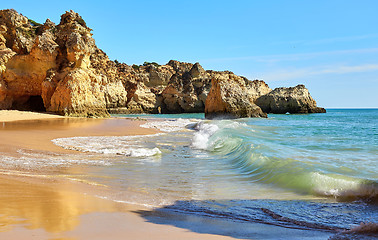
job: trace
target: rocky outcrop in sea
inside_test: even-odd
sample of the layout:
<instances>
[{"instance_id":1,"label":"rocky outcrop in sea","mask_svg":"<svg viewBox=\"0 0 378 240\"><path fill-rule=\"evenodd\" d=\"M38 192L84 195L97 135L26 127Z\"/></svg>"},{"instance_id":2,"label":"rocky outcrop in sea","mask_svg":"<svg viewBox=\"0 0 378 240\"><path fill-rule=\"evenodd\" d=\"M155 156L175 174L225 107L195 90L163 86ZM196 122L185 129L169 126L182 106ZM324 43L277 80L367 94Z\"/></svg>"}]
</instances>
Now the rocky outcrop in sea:
<instances>
[{"instance_id":1,"label":"rocky outcrop in sea","mask_svg":"<svg viewBox=\"0 0 378 240\"><path fill-rule=\"evenodd\" d=\"M267 113L274 113L278 114L291 113L322 113L326 112L324 108L317 107L316 101L312 98L307 88L303 85L298 85L294 87L284 88L286 87L277 88L270 92L256 99L256 104L261 107L262 110Z\"/></svg>"},{"instance_id":2,"label":"rocky outcrop in sea","mask_svg":"<svg viewBox=\"0 0 378 240\"><path fill-rule=\"evenodd\" d=\"M216 71L206 70L198 63L186 63L173 60L164 65L146 62L142 65L129 65L110 60L106 54L96 46L90 29L80 15L72 11L64 13L61 17L60 23L56 25L48 19L44 24L38 24L14 10L0 10L0 109L9 109L47 111L69 116L100 117L109 116L109 113L190 113L205 112L207 118L224 117L230 118L243 117L266 117L268 113L303 113L324 112L325 110L318 107L303 84L293 88L279 88L272 91L265 82L258 80L251 81L228 71Z\"/></svg>"},{"instance_id":3,"label":"rocky outcrop in sea","mask_svg":"<svg viewBox=\"0 0 378 240\"><path fill-rule=\"evenodd\" d=\"M254 100L259 97L261 92L255 91L257 86L261 81L254 81L252 82L245 78L236 75L231 72L220 72L214 74L211 81L212 86L206 100L205 113L205 118L228 118L251 117L267 117L267 114L262 111L260 107L255 104Z\"/></svg>"}]
</instances>

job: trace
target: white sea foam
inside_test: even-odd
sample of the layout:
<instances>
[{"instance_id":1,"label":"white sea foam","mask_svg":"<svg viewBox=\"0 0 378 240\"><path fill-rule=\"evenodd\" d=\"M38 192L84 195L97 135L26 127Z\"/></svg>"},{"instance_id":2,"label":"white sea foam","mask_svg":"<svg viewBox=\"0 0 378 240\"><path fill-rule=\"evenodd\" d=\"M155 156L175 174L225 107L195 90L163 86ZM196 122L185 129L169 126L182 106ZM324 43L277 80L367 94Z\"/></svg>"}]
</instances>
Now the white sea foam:
<instances>
[{"instance_id":1,"label":"white sea foam","mask_svg":"<svg viewBox=\"0 0 378 240\"><path fill-rule=\"evenodd\" d=\"M192 140L192 147L196 149L209 149L210 147L214 147L214 145L210 143L210 138L217 132L224 129L234 129L247 126L245 123L242 123L234 121L228 121L222 120L224 121L202 121L195 124L193 128L193 129L197 131L195 132ZM216 138L218 139L213 139L213 143L219 142L220 138Z\"/></svg>"},{"instance_id":2,"label":"white sea foam","mask_svg":"<svg viewBox=\"0 0 378 240\"><path fill-rule=\"evenodd\" d=\"M18 156L8 155L4 153L0 157L0 167L15 169L13 168L22 169L35 169L67 166L79 164L108 166L112 164L110 160L105 158L99 158L91 155L87 155L85 160L80 156L76 154L53 154L46 152L31 152L24 150L17 150Z\"/></svg>"},{"instance_id":3,"label":"white sea foam","mask_svg":"<svg viewBox=\"0 0 378 240\"><path fill-rule=\"evenodd\" d=\"M164 132L173 132L185 130L187 125L192 124L197 121L189 119L168 119L170 120L156 121L149 121L144 124L140 125L140 127L146 128L150 128L157 129Z\"/></svg>"},{"instance_id":4,"label":"white sea foam","mask_svg":"<svg viewBox=\"0 0 378 240\"><path fill-rule=\"evenodd\" d=\"M145 135L143 136L101 136L81 137L61 138L53 139L52 142L57 145L66 149L80 151L85 152L122 155L134 157L147 157L159 154L162 152L156 147L149 147L143 146L142 139L148 137L157 135Z\"/></svg>"},{"instance_id":5,"label":"white sea foam","mask_svg":"<svg viewBox=\"0 0 378 240\"><path fill-rule=\"evenodd\" d=\"M341 196L342 192L348 189L349 190L357 190L360 184L359 182L347 179L340 179L329 176L315 172L310 175L312 176L311 177L312 183L314 187L314 191L322 195L328 195L337 197Z\"/></svg>"},{"instance_id":6,"label":"white sea foam","mask_svg":"<svg viewBox=\"0 0 378 240\"><path fill-rule=\"evenodd\" d=\"M373 199L377 197L378 193L378 188L373 184L364 183L362 180L354 179L343 179L325 175L316 172L312 173L311 177L315 192L320 195L327 196L332 196L338 199L345 199L345 200L349 199L353 200L354 199Z\"/></svg>"},{"instance_id":7,"label":"white sea foam","mask_svg":"<svg viewBox=\"0 0 378 240\"><path fill-rule=\"evenodd\" d=\"M224 128L234 128L245 127L249 126L244 122L228 121L227 121L224 126Z\"/></svg>"},{"instance_id":8,"label":"white sea foam","mask_svg":"<svg viewBox=\"0 0 378 240\"><path fill-rule=\"evenodd\" d=\"M196 125L194 128L196 131L193 136L192 143L192 147L198 149L207 149L209 144L209 139L215 132L219 130L219 128L217 125L205 123L205 122L202 121L197 124Z\"/></svg>"}]
</instances>

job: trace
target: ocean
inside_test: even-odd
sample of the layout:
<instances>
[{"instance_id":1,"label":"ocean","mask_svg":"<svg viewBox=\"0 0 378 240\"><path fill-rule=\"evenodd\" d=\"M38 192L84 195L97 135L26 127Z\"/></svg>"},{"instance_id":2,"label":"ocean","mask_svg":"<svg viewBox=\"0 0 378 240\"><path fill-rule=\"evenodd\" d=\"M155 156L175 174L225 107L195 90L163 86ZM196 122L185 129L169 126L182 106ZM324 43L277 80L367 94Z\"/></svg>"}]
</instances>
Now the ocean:
<instances>
[{"instance_id":1,"label":"ocean","mask_svg":"<svg viewBox=\"0 0 378 240\"><path fill-rule=\"evenodd\" d=\"M141 213L148 221L185 227L194 231L215 233L243 239L288 239L285 235L267 235L271 226L298 232L290 239L326 239L333 234L337 236L350 229L355 229L347 236L351 239L377 239L373 232L363 236L378 225L378 109L329 109L323 114L269 114L268 119L248 118L229 120L205 120L203 114L147 115L115 115L115 117L144 118L149 119L141 127L160 129L161 133L143 136L104 136L60 138L52 140L56 145L81 152L86 154L47 154L23 151L24 158L1 157L0 163L32 167L40 166L51 166L50 174L61 174L66 166L78 166L75 173L69 173L70 178L98 186L107 186L97 196L119 202L139 204L152 209ZM251 236L251 230L257 223L264 230Z\"/></svg>"}]
</instances>

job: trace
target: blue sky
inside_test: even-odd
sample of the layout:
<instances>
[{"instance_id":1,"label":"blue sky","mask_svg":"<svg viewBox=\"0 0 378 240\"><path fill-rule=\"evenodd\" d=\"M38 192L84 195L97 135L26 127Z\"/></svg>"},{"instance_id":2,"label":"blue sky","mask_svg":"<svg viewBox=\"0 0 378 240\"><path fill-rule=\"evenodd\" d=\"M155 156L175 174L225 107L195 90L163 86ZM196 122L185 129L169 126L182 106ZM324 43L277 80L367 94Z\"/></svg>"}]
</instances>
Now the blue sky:
<instances>
[{"instance_id":1,"label":"blue sky","mask_svg":"<svg viewBox=\"0 0 378 240\"><path fill-rule=\"evenodd\" d=\"M0 3L1 9L13 8L29 18L42 23L48 18L59 24L60 15L71 9L80 14L92 29L97 45L107 53L110 59L132 64L141 64L145 61L154 61L164 65L171 59L188 62L199 62L205 69L228 70L251 79L262 79L272 88L283 86L293 86L304 83L319 105L328 108L357 108L361 107L378 108L378 1L373 0L343 1L332 0L302 1L279 0L261 1L221 1L194 1L79 1L21 1L13 0Z\"/></svg>"}]
</instances>

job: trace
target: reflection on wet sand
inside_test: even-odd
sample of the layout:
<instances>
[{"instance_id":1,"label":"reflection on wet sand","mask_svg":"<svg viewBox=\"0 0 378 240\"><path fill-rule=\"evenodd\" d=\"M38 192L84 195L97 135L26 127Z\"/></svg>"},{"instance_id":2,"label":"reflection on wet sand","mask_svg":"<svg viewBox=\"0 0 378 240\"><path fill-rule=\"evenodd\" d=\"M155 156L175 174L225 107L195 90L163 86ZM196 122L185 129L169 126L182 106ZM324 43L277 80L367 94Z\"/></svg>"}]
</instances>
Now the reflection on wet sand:
<instances>
[{"instance_id":1,"label":"reflection on wet sand","mask_svg":"<svg viewBox=\"0 0 378 240\"><path fill-rule=\"evenodd\" d=\"M114 240L135 239L142 240L157 239L174 240L178 239L185 240L199 239L210 240L232 239L225 236L195 233L188 230L167 225L160 225L148 222L133 212L147 210L139 206L133 206L101 199L81 193L82 189L74 189L79 185L68 182L49 181L44 183L35 183L35 179L29 178L20 179L13 177L0 176L0 239L23 240L79 240L84 239L99 240L110 239Z\"/></svg>"},{"instance_id":2,"label":"reflection on wet sand","mask_svg":"<svg viewBox=\"0 0 378 240\"><path fill-rule=\"evenodd\" d=\"M2 122L0 126L0 130L23 130L52 129L59 129L63 130L69 127L87 127L91 125L98 124L107 119L75 118L59 118L57 119L41 119L29 120L25 120L6 122Z\"/></svg>"},{"instance_id":3,"label":"reflection on wet sand","mask_svg":"<svg viewBox=\"0 0 378 240\"><path fill-rule=\"evenodd\" d=\"M14 226L21 225L29 229L37 229L42 228L46 231L51 233L64 232L72 230L76 228L80 224L79 217L84 214L100 210L107 212L112 212L121 210L114 203L71 191L64 190L75 186L74 184L64 183L53 183L53 189L51 183L39 185L12 178L0 177L0 209L0 232L10 231Z\"/></svg>"}]
</instances>

